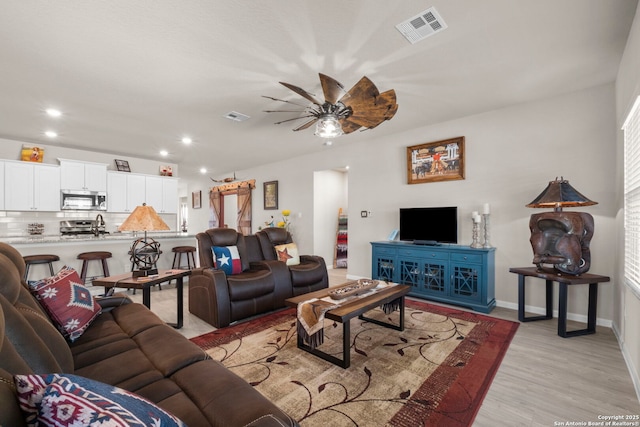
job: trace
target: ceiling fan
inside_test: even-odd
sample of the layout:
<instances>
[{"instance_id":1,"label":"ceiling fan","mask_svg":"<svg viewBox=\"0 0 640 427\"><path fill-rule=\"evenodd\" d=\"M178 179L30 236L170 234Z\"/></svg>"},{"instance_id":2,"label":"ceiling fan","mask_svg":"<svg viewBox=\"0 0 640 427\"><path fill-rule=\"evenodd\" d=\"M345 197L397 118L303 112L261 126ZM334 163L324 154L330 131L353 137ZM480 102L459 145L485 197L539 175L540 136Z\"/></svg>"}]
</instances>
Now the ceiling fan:
<instances>
[{"instance_id":1,"label":"ceiling fan","mask_svg":"<svg viewBox=\"0 0 640 427\"><path fill-rule=\"evenodd\" d=\"M275 112L304 113L300 116L274 123L278 124L308 118L312 118L294 129L293 131L305 130L316 123L315 135L325 138L332 138L353 132L361 128L372 129L386 120L390 120L395 114L398 108L395 91L393 89L380 93L371 80L365 76L360 79L349 91L345 90L343 85L336 80L324 74L319 74L324 96L324 102L320 101L313 95L301 88L285 82L280 83L312 103L311 105L303 105L295 102L264 96L266 98L302 107L302 110L264 110L269 113Z\"/></svg>"}]
</instances>

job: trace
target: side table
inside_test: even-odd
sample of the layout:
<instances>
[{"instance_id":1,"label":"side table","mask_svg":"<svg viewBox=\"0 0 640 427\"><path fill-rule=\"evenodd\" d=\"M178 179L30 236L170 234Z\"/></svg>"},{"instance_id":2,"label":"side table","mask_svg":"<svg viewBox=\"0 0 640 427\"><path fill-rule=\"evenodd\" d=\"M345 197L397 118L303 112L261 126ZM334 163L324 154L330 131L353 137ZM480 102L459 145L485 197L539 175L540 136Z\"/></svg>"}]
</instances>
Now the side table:
<instances>
[{"instance_id":1,"label":"side table","mask_svg":"<svg viewBox=\"0 0 640 427\"><path fill-rule=\"evenodd\" d=\"M93 280L93 286L103 286L106 292L111 288L116 287L142 289L143 293L143 304L150 310L151 306L150 287L176 279L177 303L177 323L166 323L177 329L183 328L183 277L191 275L191 270L159 270L158 274L153 276L134 278L131 273L126 273L114 276L105 277Z\"/></svg>"},{"instance_id":2,"label":"side table","mask_svg":"<svg viewBox=\"0 0 640 427\"><path fill-rule=\"evenodd\" d=\"M521 268L510 268L509 271L518 275L518 317L519 321L524 322L551 319L553 316L553 281L559 282L558 325L558 335L564 338L590 334L594 334L596 330L597 295L598 287L598 283L609 282L610 277L587 273L575 276L554 272L540 270L536 267L523 267ZM567 307L568 285L588 284L589 288L587 326L585 329L567 331ZM546 314L541 316L535 316L525 317L525 279L527 276L540 278L546 280Z\"/></svg>"}]
</instances>

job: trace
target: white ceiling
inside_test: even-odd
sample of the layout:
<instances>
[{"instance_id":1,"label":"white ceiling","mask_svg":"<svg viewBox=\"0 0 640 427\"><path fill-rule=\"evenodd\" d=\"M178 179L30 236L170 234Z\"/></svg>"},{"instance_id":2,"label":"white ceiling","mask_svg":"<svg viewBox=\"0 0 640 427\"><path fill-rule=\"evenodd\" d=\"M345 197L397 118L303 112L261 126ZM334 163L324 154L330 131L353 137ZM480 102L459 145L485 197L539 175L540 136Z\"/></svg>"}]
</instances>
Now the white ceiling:
<instances>
[{"instance_id":1,"label":"white ceiling","mask_svg":"<svg viewBox=\"0 0 640 427\"><path fill-rule=\"evenodd\" d=\"M317 72L331 75L348 89L366 74L381 91L396 89L399 107L396 117L373 130L345 135L333 142L335 146L391 136L401 131L614 81L638 0L427 0L326 0L322 1L284 0L237 1L177 0L3 0L0 9L0 137L10 139L161 160L160 149L170 151L167 161L179 164L181 176L195 174L203 165L213 177L275 160L328 149L311 129L292 133L297 122L273 125L296 114L268 114L262 110L288 107L260 96L266 95L298 102L303 99L277 83L282 80L322 96ZM395 25L434 5L449 28L412 46L396 29ZM221 117L232 110L252 117L240 124ZM53 105L65 114L55 121L42 112ZM55 129L60 136L53 142L42 134L47 129ZM188 148L178 141L186 134L195 140Z\"/></svg>"}]
</instances>

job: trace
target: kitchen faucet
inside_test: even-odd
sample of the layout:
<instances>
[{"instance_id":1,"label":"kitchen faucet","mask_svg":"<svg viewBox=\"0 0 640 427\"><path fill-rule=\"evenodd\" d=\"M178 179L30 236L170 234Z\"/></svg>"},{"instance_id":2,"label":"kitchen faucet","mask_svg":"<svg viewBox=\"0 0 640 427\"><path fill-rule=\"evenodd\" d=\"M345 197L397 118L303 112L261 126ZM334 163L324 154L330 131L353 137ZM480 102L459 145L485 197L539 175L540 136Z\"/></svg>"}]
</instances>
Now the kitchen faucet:
<instances>
[{"instance_id":1,"label":"kitchen faucet","mask_svg":"<svg viewBox=\"0 0 640 427\"><path fill-rule=\"evenodd\" d=\"M104 227L105 226L105 222L102 215L98 213L95 220L91 230L96 237L99 236L100 232L100 227Z\"/></svg>"}]
</instances>

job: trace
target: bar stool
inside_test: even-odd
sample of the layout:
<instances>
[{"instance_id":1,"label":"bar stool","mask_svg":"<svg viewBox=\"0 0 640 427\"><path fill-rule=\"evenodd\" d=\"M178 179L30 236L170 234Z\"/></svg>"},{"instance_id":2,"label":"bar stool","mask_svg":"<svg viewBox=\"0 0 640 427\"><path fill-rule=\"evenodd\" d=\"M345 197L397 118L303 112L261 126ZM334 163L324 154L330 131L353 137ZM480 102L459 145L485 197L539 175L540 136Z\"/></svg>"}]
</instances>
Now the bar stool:
<instances>
[{"instance_id":1,"label":"bar stool","mask_svg":"<svg viewBox=\"0 0 640 427\"><path fill-rule=\"evenodd\" d=\"M29 270L32 265L39 264L48 264L51 276L55 275L52 263L60 260L59 256L50 254L40 254L36 255L23 256L26 266L24 277L24 281L28 281Z\"/></svg>"},{"instance_id":2,"label":"bar stool","mask_svg":"<svg viewBox=\"0 0 640 427\"><path fill-rule=\"evenodd\" d=\"M90 261L101 261L103 273L103 277L107 277L110 275L109 272L108 265L106 260L112 257L112 253L105 251L94 251L90 252L85 252L78 254L77 259L83 260L81 272L81 279L85 284L87 275L88 265ZM95 276L92 278L99 277L101 276Z\"/></svg>"},{"instance_id":3,"label":"bar stool","mask_svg":"<svg viewBox=\"0 0 640 427\"><path fill-rule=\"evenodd\" d=\"M190 270L196 267L195 258L194 253L195 255L196 249L194 246L178 246L171 249L174 253L174 257L172 267L172 269L181 269L180 263L182 259L182 255L185 254L187 263L186 267Z\"/></svg>"}]
</instances>

